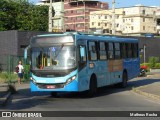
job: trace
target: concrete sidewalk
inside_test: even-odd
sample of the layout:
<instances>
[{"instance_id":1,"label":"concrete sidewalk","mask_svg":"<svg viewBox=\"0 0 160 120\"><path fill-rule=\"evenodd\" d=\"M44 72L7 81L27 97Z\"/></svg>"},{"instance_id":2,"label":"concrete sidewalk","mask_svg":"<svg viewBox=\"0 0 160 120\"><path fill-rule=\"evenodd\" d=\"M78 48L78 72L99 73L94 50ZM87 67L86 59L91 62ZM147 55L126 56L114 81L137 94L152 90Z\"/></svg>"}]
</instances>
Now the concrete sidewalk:
<instances>
[{"instance_id":1,"label":"concrete sidewalk","mask_svg":"<svg viewBox=\"0 0 160 120\"><path fill-rule=\"evenodd\" d=\"M151 73L147 75L146 79L150 79L152 81L153 78L159 80L158 82L154 82L150 84L138 87L132 89L133 91L139 94L147 97L152 99L160 101L160 73Z\"/></svg>"},{"instance_id":2,"label":"concrete sidewalk","mask_svg":"<svg viewBox=\"0 0 160 120\"><path fill-rule=\"evenodd\" d=\"M5 83L1 84L0 85L0 105L5 105L5 104L7 100L11 94L11 92L9 90L9 85Z\"/></svg>"}]
</instances>

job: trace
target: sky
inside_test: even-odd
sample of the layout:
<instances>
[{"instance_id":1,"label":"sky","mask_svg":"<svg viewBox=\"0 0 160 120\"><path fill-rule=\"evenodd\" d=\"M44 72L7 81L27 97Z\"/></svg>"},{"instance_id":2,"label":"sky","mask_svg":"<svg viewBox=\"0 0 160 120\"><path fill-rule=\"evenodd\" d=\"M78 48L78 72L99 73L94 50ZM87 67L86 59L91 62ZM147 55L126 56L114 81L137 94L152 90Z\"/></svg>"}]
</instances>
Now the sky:
<instances>
[{"instance_id":1,"label":"sky","mask_svg":"<svg viewBox=\"0 0 160 120\"><path fill-rule=\"evenodd\" d=\"M139 4L141 4L145 6L160 6L160 0L115 0L116 4L115 5L116 8L125 7L129 7ZM109 4L110 9L112 6L112 0L101 0L99 1L108 2ZM40 0L29 0L29 2L36 3Z\"/></svg>"}]
</instances>

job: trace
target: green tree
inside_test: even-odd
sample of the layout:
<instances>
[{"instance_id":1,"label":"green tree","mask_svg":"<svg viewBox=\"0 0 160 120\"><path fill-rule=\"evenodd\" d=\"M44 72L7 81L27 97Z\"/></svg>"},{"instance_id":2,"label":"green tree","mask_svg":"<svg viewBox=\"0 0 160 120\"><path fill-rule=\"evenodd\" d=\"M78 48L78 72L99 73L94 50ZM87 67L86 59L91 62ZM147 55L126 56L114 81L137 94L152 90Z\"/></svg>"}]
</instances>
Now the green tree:
<instances>
[{"instance_id":1,"label":"green tree","mask_svg":"<svg viewBox=\"0 0 160 120\"><path fill-rule=\"evenodd\" d=\"M26 0L0 0L0 31L9 30L23 30L40 31L47 31L48 29L48 6L38 6L34 5L31 3L26 2Z\"/></svg>"}]
</instances>

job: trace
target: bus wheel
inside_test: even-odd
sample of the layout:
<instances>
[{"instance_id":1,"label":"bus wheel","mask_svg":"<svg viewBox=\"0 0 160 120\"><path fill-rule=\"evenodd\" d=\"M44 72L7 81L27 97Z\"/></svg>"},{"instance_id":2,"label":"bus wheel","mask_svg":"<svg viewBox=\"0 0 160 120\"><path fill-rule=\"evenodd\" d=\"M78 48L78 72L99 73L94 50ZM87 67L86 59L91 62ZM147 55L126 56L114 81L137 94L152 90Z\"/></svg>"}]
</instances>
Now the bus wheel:
<instances>
[{"instance_id":1,"label":"bus wheel","mask_svg":"<svg viewBox=\"0 0 160 120\"><path fill-rule=\"evenodd\" d=\"M124 88L127 87L127 83L128 79L127 72L123 72L122 81L120 84L120 87Z\"/></svg>"},{"instance_id":2,"label":"bus wheel","mask_svg":"<svg viewBox=\"0 0 160 120\"><path fill-rule=\"evenodd\" d=\"M97 81L95 76L92 76L90 82L88 93L88 96L91 97L92 97L96 94L97 90Z\"/></svg>"},{"instance_id":3,"label":"bus wheel","mask_svg":"<svg viewBox=\"0 0 160 120\"><path fill-rule=\"evenodd\" d=\"M54 97L58 97L57 92L51 92L51 96Z\"/></svg>"}]
</instances>

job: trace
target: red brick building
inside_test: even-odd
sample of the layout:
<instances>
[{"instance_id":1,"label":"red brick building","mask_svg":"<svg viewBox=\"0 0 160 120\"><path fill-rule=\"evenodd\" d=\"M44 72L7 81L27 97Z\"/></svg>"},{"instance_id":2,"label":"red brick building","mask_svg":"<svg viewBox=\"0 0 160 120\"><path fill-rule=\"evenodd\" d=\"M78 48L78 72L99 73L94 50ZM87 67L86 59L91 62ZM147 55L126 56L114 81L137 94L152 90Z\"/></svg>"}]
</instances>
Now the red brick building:
<instances>
[{"instance_id":1,"label":"red brick building","mask_svg":"<svg viewBox=\"0 0 160 120\"><path fill-rule=\"evenodd\" d=\"M90 11L92 11L105 10L109 8L108 3L106 3L94 0L64 0L64 13L65 11L64 18L65 18L64 23L64 29L67 30L67 29L69 30L73 30L86 32L89 31L89 15Z\"/></svg>"}]
</instances>

